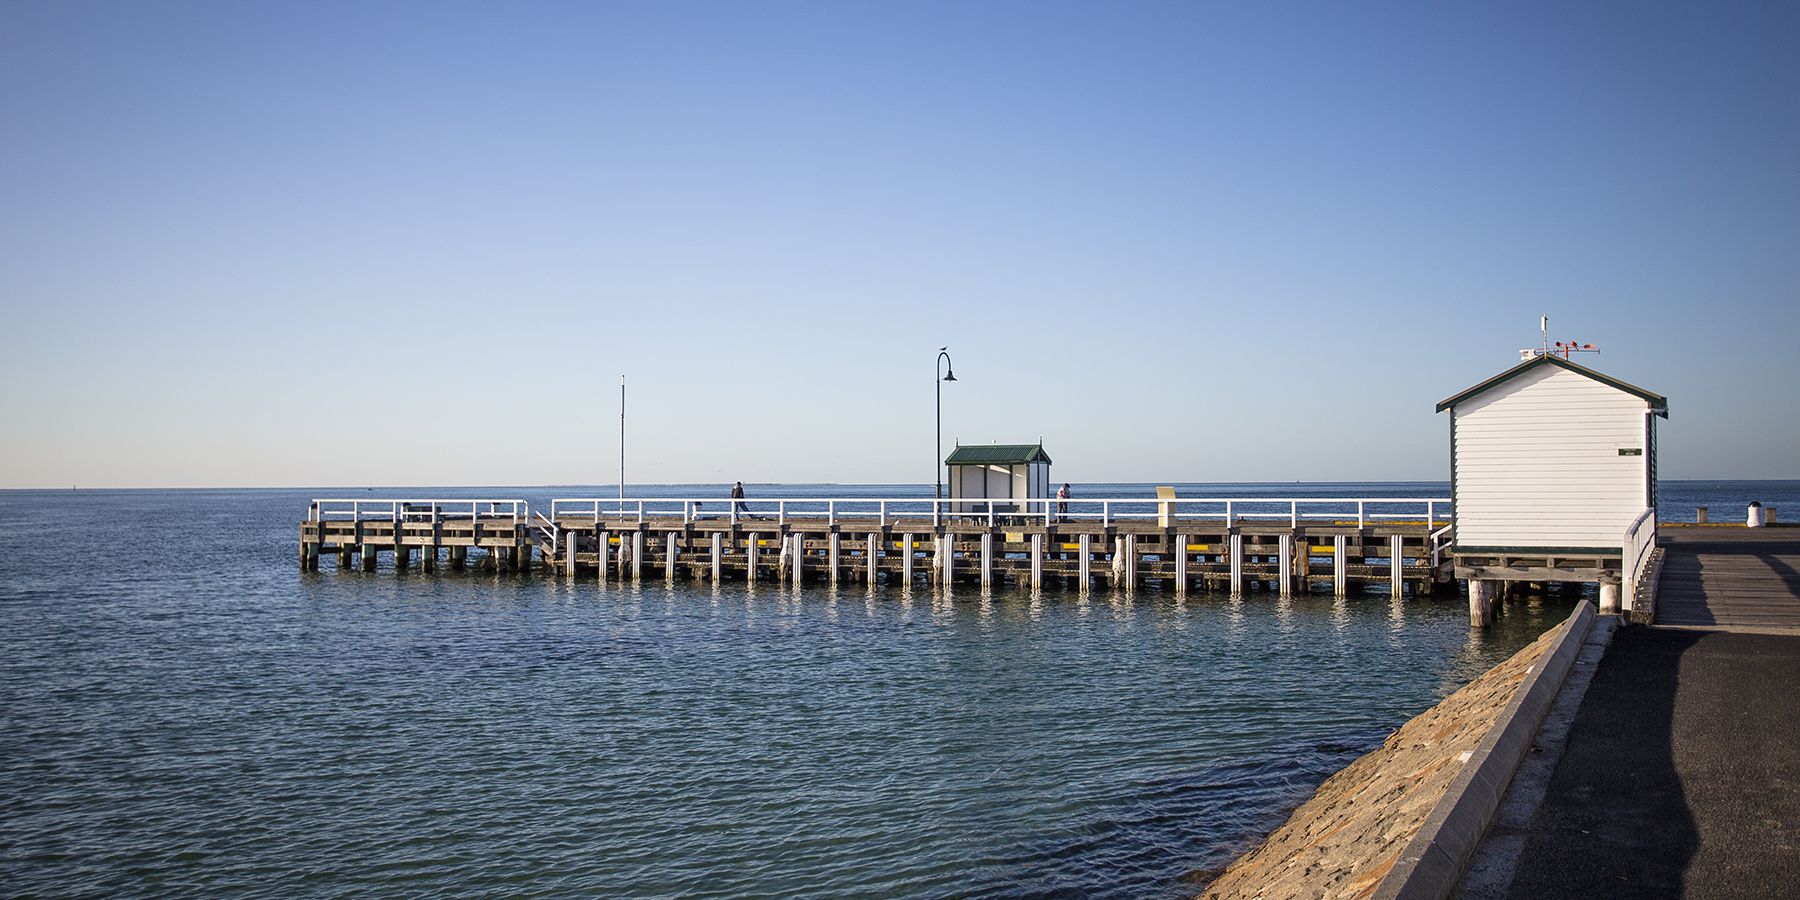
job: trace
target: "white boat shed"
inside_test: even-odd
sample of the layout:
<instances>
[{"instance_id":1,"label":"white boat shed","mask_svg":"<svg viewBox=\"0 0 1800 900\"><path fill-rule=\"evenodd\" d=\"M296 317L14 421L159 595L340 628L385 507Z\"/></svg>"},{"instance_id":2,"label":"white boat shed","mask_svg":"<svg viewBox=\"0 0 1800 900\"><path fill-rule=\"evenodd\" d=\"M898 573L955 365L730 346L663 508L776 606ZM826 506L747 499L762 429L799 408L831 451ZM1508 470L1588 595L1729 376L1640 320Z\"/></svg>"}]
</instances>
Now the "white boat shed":
<instances>
[{"instance_id":1,"label":"white boat shed","mask_svg":"<svg viewBox=\"0 0 1800 900\"><path fill-rule=\"evenodd\" d=\"M1437 404L1437 412L1451 412L1451 480L1456 522L1452 547L1456 577L1469 579L1472 621L1487 625L1493 599L1505 581L1599 582L1602 612L1637 609L1636 583L1656 542L1656 418L1667 418L1666 398L1547 353L1535 357Z\"/></svg>"},{"instance_id":2,"label":"white boat shed","mask_svg":"<svg viewBox=\"0 0 1800 900\"><path fill-rule=\"evenodd\" d=\"M1009 502L994 504L993 511L998 513L1027 512L1024 500L1050 497L1049 480L1050 459L1040 443L1031 445L959 445L946 459L951 500L1004 500ZM963 503L952 504L952 511L968 513L987 513L988 503Z\"/></svg>"}]
</instances>

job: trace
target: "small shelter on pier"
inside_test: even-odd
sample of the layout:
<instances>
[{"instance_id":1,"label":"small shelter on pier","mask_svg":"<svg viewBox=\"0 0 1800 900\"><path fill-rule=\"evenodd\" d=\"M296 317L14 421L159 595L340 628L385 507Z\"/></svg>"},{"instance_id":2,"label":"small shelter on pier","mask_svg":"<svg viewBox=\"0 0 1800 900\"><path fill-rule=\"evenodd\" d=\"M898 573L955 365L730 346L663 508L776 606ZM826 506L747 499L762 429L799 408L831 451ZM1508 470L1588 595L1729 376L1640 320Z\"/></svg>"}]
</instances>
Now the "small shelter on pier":
<instances>
[{"instance_id":1,"label":"small shelter on pier","mask_svg":"<svg viewBox=\"0 0 1800 900\"><path fill-rule=\"evenodd\" d=\"M1040 443L1028 445L959 445L946 459L951 500L1004 500L1009 502L993 504L996 513L1026 512L1025 500L1051 497L1049 469L1052 462ZM984 513L989 510L986 502L952 504L954 512Z\"/></svg>"},{"instance_id":2,"label":"small shelter on pier","mask_svg":"<svg viewBox=\"0 0 1800 900\"><path fill-rule=\"evenodd\" d=\"M1655 543L1656 463L1656 418L1667 418L1667 398L1547 353L1535 357L1437 404L1437 412L1451 412L1451 481L1456 523L1452 548L1456 577L1470 579L1472 608L1479 594L1494 592L1499 583L1511 581L1576 581L1600 583L1603 613L1610 600L1616 611L1622 586L1625 609L1632 610L1637 576Z\"/></svg>"}]
</instances>

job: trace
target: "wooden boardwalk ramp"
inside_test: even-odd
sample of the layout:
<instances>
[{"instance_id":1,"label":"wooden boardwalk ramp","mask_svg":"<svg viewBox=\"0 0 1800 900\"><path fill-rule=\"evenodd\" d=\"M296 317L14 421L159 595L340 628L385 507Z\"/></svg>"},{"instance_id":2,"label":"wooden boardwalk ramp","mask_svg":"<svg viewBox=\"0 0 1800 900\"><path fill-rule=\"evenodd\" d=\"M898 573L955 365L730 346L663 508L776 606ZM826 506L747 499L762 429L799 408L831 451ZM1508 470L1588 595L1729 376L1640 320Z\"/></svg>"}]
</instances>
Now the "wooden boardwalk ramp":
<instances>
[{"instance_id":1,"label":"wooden boardwalk ramp","mask_svg":"<svg viewBox=\"0 0 1800 900\"><path fill-rule=\"evenodd\" d=\"M1768 634L1800 634L1800 528L1781 526L1754 529L1737 526L1665 526L1661 529L1664 558L1656 592L1655 625Z\"/></svg>"}]
</instances>

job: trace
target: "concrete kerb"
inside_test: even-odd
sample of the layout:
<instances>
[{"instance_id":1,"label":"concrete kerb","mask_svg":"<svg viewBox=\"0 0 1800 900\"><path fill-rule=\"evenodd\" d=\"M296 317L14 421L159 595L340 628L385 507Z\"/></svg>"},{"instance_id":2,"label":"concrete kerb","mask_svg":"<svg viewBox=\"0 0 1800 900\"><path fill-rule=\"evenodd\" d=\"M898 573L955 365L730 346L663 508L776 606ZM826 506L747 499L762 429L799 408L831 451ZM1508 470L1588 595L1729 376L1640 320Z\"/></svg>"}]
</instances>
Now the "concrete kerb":
<instances>
[{"instance_id":1,"label":"concrete kerb","mask_svg":"<svg viewBox=\"0 0 1800 900\"><path fill-rule=\"evenodd\" d=\"M1374 900L1443 900L1451 894L1497 812L1508 787L1535 738L1592 627L1596 615L1592 604L1584 599L1563 626L1560 634L1527 676L1492 727L1377 888Z\"/></svg>"}]
</instances>

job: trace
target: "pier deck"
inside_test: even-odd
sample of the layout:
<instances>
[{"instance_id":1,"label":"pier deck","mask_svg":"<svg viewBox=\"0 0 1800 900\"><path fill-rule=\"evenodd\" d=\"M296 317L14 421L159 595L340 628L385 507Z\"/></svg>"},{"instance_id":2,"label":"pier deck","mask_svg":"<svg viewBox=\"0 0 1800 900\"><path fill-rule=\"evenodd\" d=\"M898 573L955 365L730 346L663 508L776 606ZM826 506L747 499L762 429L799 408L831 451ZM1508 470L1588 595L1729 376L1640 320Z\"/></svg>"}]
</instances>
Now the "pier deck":
<instances>
[{"instance_id":1,"label":"pier deck","mask_svg":"<svg viewBox=\"0 0 1800 900\"><path fill-rule=\"evenodd\" d=\"M1800 529L1783 526L1748 528L1737 526L1666 526L1662 540L1664 557L1656 594L1655 625L1761 633L1800 634Z\"/></svg>"},{"instance_id":2,"label":"pier deck","mask_svg":"<svg viewBox=\"0 0 1800 900\"><path fill-rule=\"evenodd\" d=\"M935 583L1098 584L1239 590L1262 583L1285 594L1326 586L1343 595L1370 582L1385 582L1397 597L1409 585L1420 594L1447 577L1445 500L1118 500L998 507L982 501L848 500L751 501L746 513L719 499L626 502L622 513L611 501L555 500L545 515L518 501L316 501L301 529L301 567L315 570L323 554L372 572L384 551L397 567L434 568L446 552L451 567L532 568L534 558L556 574L621 579L662 578L896 583L922 579Z\"/></svg>"}]
</instances>

